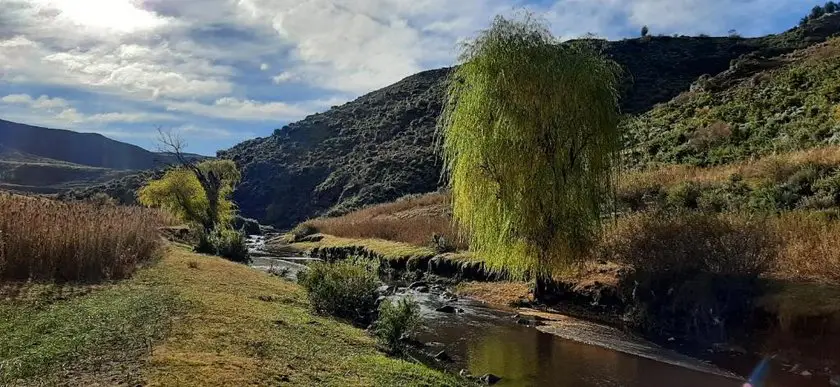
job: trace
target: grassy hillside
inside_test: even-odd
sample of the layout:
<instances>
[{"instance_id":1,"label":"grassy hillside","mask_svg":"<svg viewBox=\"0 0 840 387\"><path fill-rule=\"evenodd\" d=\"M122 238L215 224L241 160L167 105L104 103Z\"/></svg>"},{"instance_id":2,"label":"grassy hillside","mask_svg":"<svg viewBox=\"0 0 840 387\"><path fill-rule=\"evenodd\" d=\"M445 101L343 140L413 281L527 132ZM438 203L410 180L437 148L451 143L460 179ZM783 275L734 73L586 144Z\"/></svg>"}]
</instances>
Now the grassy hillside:
<instances>
[{"instance_id":1,"label":"grassy hillside","mask_svg":"<svg viewBox=\"0 0 840 387\"><path fill-rule=\"evenodd\" d=\"M419 365L387 357L376 350L373 340L358 329L333 319L312 315L304 293L298 285L219 258L197 255L178 248L170 248L161 260L141 270L129 280L99 285L69 285L0 283L0 383L24 386L53 385L243 386L247 385L454 386L461 383L458 379Z\"/></svg>"},{"instance_id":2,"label":"grassy hillside","mask_svg":"<svg viewBox=\"0 0 840 387\"><path fill-rule=\"evenodd\" d=\"M343 213L367 204L386 202L408 194L434 191L439 186L441 165L435 150L435 127L448 69L424 72L340 106L279 129L270 137L251 140L219 153L221 157L234 159L243 171L243 182L234 196L245 216L282 226L291 225L314 215ZM611 42L594 41L626 69L622 108L629 113L641 113L686 91L699 77L715 75L729 69L732 62L745 63L785 54L820 42L840 30L840 15L830 15L784 33L760 38L718 37L649 37ZM636 129L630 141L635 146L651 131L647 129ZM752 74L760 69L735 66L740 72ZM641 128L653 126L640 123Z\"/></svg>"},{"instance_id":3,"label":"grassy hillside","mask_svg":"<svg viewBox=\"0 0 840 387\"><path fill-rule=\"evenodd\" d=\"M833 39L825 43L791 54L773 58L747 59L736 62L733 68L717 76L698 81L693 89L664 104L658 106L627 124L628 161L631 165L668 164L719 165L761 155L840 143L840 39ZM757 68L765 70L752 75L744 68Z\"/></svg>"}]
</instances>

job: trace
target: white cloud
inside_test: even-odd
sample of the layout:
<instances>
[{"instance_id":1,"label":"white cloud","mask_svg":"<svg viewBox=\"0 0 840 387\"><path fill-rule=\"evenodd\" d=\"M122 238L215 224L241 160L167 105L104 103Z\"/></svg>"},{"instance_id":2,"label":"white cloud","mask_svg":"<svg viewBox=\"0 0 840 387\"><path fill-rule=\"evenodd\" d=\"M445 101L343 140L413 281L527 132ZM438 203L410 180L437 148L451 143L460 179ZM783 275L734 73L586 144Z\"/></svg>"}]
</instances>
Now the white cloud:
<instances>
[{"instance_id":1,"label":"white cloud","mask_svg":"<svg viewBox=\"0 0 840 387\"><path fill-rule=\"evenodd\" d=\"M201 116L246 121L280 121L298 119L303 117L333 101L310 101L301 103L267 102L227 97L216 100L212 105L193 101L187 102L173 102L167 105L167 110L175 112L185 112Z\"/></svg>"},{"instance_id":2,"label":"white cloud","mask_svg":"<svg viewBox=\"0 0 840 387\"><path fill-rule=\"evenodd\" d=\"M10 94L0 98L3 104L27 108L32 116L41 117L36 120L54 125L58 124L73 127L83 124L138 123L147 122L166 121L175 119L173 115L166 114L143 112L111 112L88 114L80 112L66 100L61 98L52 98L46 95L35 98L27 94Z\"/></svg>"},{"instance_id":3,"label":"white cloud","mask_svg":"<svg viewBox=\"0 0 840 387\"><path fill-rule=\"evenodd\" d=\"M260 66L260 70L263 71L267 71L270 67L267 63L262 63Z\"/></svg>"},{"instance_id":4,"label":"white cloud","mask_svg":"<svg viewBox=\"0 0 840 387\"><path fill-rule=\"evenodd\" d=\"M126 33L153 29L165 25L168 20L146 10L137 7L135 1L125 0L37 0L33 3L43 11L52 10L57 12L56 18L58 22L66 21L80 28L104 29L111 33L115 32Z\"/></svg>"},{"instance_id":5,"label":"white cloud","mask_svg":"<svg viewBox=\"0 0 840 387\"><path fill-rule=\"evenodd\" d=\"M279 84L290 81L299 79L299 78L290 72L286 71L285 71L271 78L275 84Z\"/></svg>"},{"instance_id":6,"label":"white cloud","mask_svg":"<svg viewBox=\"0 0 840 387\"><path fill-rule=\"evenodd\" d=\"M24 105L36 109L51 109L64 108L69 106L69 103L65 100L61 98L51 98L45 95L42 95L36 99L27 94L11 94L0 98L0 101L9 104L15 104Z\"/></svg>"}]
</instances>

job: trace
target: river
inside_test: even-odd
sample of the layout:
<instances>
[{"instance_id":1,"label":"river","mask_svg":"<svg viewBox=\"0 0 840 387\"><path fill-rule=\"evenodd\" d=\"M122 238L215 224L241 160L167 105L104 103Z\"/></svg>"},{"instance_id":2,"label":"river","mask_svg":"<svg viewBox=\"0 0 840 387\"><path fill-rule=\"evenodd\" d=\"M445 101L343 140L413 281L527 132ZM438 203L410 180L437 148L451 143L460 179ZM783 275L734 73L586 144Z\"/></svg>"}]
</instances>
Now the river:
<instances>
[{"instance_id":1,"label":"river","mask_svg":"<svg viewBox=\"0 0 840 387\"><path fill-rule=\"evenodd\" d=\"M737 374L717 366L670 350L616 329L578 319L556 315L550 321L532 322L531 326L522 325L524 316L513 318L517 311L494 308L468 299L446 300L447 290L434 286L427 293L397 287L390 297L411 297L421 305L422 322L415 339L424 345L423 349L416 351L415 356L430 365L457 373L462 370L477 377L489 373L501 377L498 386L587 386L692 387L741 386L744 382L740 375L747 375L758 359L723 361L725 368L735 370ZM297 272L305 267L306 260L299 257L280 258L258 256L251 265L263 270L281 271L286 278L293 279ZM828 382L804 378L773 368L765 385L769 387L825 386ZM432 361L432 356L442 351L448 356L448 361ZM439 307L449 305L456 309L456 313L438 312Z\"/></svg>"}]
</instances>

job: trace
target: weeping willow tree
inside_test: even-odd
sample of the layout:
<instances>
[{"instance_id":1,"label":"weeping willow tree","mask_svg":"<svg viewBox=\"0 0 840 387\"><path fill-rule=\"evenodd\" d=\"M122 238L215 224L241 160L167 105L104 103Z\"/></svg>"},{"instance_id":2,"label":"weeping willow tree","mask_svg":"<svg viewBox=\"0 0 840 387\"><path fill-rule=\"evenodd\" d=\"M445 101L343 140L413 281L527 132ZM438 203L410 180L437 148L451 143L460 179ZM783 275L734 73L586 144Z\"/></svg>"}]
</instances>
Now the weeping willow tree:
<instances>
[{"instance_id":1,"label":"weeping willow tree","mask_svg":"<svg viewBox=\"0 0 840 387\"><path fill-rule=\"evenodd\" d=\"M618 128L617 87L621 73L618 65L605 59L586 44L576 43L560 44L542 23L528 15L516 19L496 18L490 27L464 46L460 65L452 74L440 124L446 173L453 197L453 216L469 240L471 249L481 256L492 269L505 269L515 276L536 278L535 298L544 297L546 281L556 269L573 262L587 250L600 231L602 206L611 197L614 165L620 148L620 134Z\"/></svg>"}]
</instances>

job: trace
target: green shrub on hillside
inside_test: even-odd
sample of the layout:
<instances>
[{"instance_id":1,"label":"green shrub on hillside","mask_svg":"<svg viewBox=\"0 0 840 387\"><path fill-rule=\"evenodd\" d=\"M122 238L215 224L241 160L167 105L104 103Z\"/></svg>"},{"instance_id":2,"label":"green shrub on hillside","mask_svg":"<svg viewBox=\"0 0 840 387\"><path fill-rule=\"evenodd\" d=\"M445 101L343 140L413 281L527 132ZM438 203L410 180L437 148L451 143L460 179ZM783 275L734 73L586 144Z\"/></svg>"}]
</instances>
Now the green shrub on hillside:
<instances>
[{"instance_id":1,"label":"green shrub on hillside","mask_svg":"<svg viewBox=\"0 0 840 387\"><path fill-rule=\"evenodd\" d=\"M704 166L724 164L758 155L799 149L840 142L840 122L834 111L840 103L840 39L835 39L825 44L796 53L791 59L751 59L737 62L730 71L707 81L710 86L687 92L682 96L655 108L636 119L625 122L628 162L635 166L653 163L680 163ZM753 68L768 70L747 78L740 78L742 72L748 72ZM735 87L727 87L731 82Z\"/></svg>"},{"instance_id":2,"label":"green shrub on hillside","mask_svg":"<svg viewBox=\"0 0 840 387\"><path fill-rule=\"evenodd\" d=\"M632 211L638 211L643 209L700 210L706 212L732 212L769 213L801 209L818 210L826 210L840 205L840 167L836 166L806 164L795 167L777 165L763 177L746 180L738 174L732 174L725 182L711 183L698 183L690 180L678 183L670 187L654 186L645 186L625 188L617 198L620 207Z\"/></svg>"},{"instance_id":3,"label":"green shrub on hillside","mask_svg":"<svg viewBox=\"0 0 840 387\"><path fill-rule=\"evenodd\" d=\"M379 308L379 316L375 323L374 333L381 344L390 352L399 352L402 347L402 338L416 328L420 318L419 312L420 308L417 302L407 298L402 298L398 300L386 300L382 302Z\"/></svg>"},{"instance_id":4,"label":"green shrub on hillside","mask_svg":"<svg viewBox=\"0 0 840 387\"><path fill-rule=\"evenodd\" d=\"M246 242L246 238L244 234L239 231L228 228L219 227L208 233L199 231L199 241L194 251L201 253L220 256L235 262L244 263L249 263L251 259Z\"/></svg>"},{"instance_id":5,"label":"green shrub on hillside","mask_svg":"<svg viewBox=\"0 0 840 387\"><path fill-rule=\"evenodd\" d=\"M298 282L306 289L308 297L315 312L330 315L349 320L362 325L369 323L375 313L378 295L377 290L379 283L376 267L362 261L351 259L333 263L319 262L312 263L307 270L298 274Z\"/></svg>"}]
</instances>

